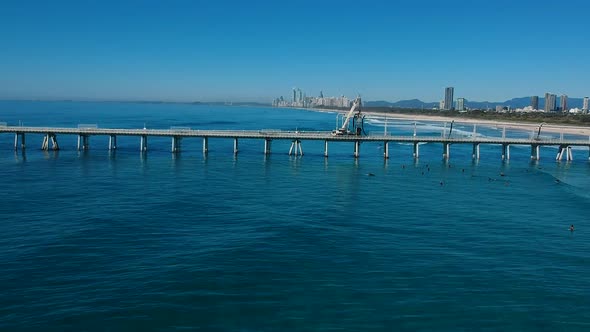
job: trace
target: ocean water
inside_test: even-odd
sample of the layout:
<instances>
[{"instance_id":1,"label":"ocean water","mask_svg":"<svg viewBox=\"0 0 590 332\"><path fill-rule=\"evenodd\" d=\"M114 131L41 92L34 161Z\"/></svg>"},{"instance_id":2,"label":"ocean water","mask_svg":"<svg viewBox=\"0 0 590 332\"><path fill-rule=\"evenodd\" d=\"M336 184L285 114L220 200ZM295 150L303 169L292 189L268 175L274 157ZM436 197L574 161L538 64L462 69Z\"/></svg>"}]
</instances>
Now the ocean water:
<instances>
[{"instance_id":1,"label":"ocean water","mask_svg":"<svg viewBox=\"0 0 590 332\"><path fill-rule=\"evenodd\" d=\"M184 139L181 154L171 155L169 138L150 138L148 154L139 153L139 138L120 137L117 152L107 151L107 137L90 137L90 151L76 152L76 137L59 136L60 152L42 152L40 135L27 135L27 152L13 151L14 136L0 133L0 331L164 331L177 330L230 331L590 331L590 194L588 149L574 149L574 162L555 162L555 148L542 148L540 162L530 162L528 147L512 147L510 162L501 162L499 146L482 146L480 162L471 162L471 146L451 146L451 160L443 162L441 144L421 144L419 161L412 160L412 145L390 144L391 158L384 162L380 143L363 143L359 160L352 158L352 143L330 143L330 158L323 158L323 142L302 141L304 156L288 156L290 142L273 141L271 156L264 156L262 141L240 140L240 153L234 157L232 140L210 139L208 155L202 155L200 139ZM0 121L29 126L71 126L89 122L105 128L166 128L180 125L197 129L239 129L332 130L336 123L336 114L284 109L163 104L0 101ZM411 135L414 123L388 120L388 133ZM417 123L418 135L440 135L442 124ZM367 132L383 132L386 125L378 119L366 120ZM456 123L453 135L471 135L472 127ZM478 135L501 136L501 128L480 128ZM508 131L509 135L528 137L529 132Z\"/></svg>"}]
</instances>

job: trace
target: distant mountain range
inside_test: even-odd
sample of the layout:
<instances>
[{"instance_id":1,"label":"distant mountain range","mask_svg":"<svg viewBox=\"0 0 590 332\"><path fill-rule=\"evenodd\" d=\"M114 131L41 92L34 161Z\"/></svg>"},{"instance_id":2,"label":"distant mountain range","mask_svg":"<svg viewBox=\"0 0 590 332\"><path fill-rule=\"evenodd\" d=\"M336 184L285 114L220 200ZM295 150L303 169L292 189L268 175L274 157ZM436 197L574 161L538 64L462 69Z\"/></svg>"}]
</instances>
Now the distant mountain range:
<instances>
[{"instance_id":1,"label":"distant mountain range","mask_svg":"<svg viewBox=\"0 0 590 332\"><path fill-rule=\"evenodd\" d=\"M401 100L396 102L380 101L367 101L362 103L366 107L385 107L400 108L431 109L435 107L439 107L439 102L424 102L418 99L412 99L410 100ZM531 97L520 97L501 102L475 101L465 100L465 106L472 109L495 109L496 106L509 106L512 108L522 108L530 105L531 101ZM582 108L583 102L583 98L568 98L568 108ZM544 109L545 100L543 97L539 97L539 108ZM557 102L559 107L559 96Z\"/></svg>"}]
</instances>

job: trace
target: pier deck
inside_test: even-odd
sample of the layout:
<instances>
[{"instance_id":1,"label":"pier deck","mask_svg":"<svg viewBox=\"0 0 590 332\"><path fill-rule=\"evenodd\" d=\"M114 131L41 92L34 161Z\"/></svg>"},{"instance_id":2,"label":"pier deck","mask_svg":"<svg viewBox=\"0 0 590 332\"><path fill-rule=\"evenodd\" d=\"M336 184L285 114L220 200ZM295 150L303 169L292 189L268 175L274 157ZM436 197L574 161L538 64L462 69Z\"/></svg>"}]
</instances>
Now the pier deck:
<instances>
[{"instance_id":1,"label":"pier deck","mask_svg":"<svg viewBox=\"0 0 590 332\"><path fill-rule=\"evenodd\" d=\"M456 144L472 144L474 148L473 157L479 159L479 144L498 144L503 146L502 159L509 159L509 145L531 145L531 159L539 159L539 146L560 146L556 159L560 160L565 155L571 161L571 146L586 146L590 148L590 138L586 140L531 138L481 137L474 136L466 137L422 136L418 135L402 136L372 134L367 136L345 135L334 136L330 131L287 131L267 129L261 130L205 130L183 129L131 129L97 128L33 127L13 126L0 126L0 133L10 133L15 134L15 150L19 147L19 137L21 142L20 147L24 149L24 140L25 134L40 134L45 136L42 146L43 151L50 149L49 142L53 142L53 150L59 149L57 142L57 135L78 135L78 149L87 149L89 136L110 136L109 149L116 149L116 136L135 136L141 138L140 151L147 151L147 137L172 137L172 152L180 152L180 141L184 138L203 138L203 152L208 152L208 138L217 138L234 139L234 152L237 153L238 139L258 139L265 140L265 153L270 153L270 141L275 140L292 140L295 147L295 155L301 148L301 140L318 140L325 141L325 156L327 156L328 142L355 142L354 156L359 157L359 146L361 142L381 142L386 144L384 155L388 159L388 143L414 143L414 157L418 157L418 143L441 143L443 147L443 157L449 158L450 146Z\"/></svg>"}]
</instances>

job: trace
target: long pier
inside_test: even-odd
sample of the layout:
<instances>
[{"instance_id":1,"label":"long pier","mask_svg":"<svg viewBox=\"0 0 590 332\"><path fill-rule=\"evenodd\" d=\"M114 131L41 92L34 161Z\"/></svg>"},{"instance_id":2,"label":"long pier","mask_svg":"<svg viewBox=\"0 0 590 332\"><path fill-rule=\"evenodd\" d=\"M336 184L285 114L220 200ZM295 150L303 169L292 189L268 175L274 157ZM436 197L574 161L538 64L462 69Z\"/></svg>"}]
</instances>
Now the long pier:
<instances>
[{"instance_id":1,"label":"long pier","mask_svg":"<svg viewBox=\"0 0 590 332\"><path fill-rule=\"evenodd\" d=\"M94 126L80 126L76 128L42 127L0 126L0 133L14 133L14 150L26 149L26 134L39 134L43 135L41 150L60 150L57 139L58 135L78 135L78 150L89 150L91 136L109 136L108 150L117 150L117 136L134 136L139 138L139 150L145 153L148 149L148 137L171 137L171 152L176 153L181 152L181 143L184 138L201 138L203 145L203 153L207 153L209 149L209 138L222 138L234 140L234 154L238 154L238 144L240 139L253 139L264 140L264 154L271 154L271 141L276 140L291 140L291 147L288 154L303 155L301 141L306 140L324 141L324 156L328 157L329 142L351 142L354 146L353 154L355 158L360 157L360 144L366 142L378 142L383 143L383 158L389 158L389 143L413 143L413 158L419 158L419 143L440 143L442 147L442 157L449 160L452 145L463 144L473 145L472 159L480 159L480 145L485 144L502 145L501 159L510 160L510 145L527 145L531 147L531 159L540 161L540 146L558 146L557 160L573 160L572 147L577 146L589 147L589 161L590 159L590 140L575 140L532 138L523 139L502 137L500 138L478 137L474 134L470 137L445 137L444 133L440 136L420 136L415 134L411 136L396 136L384 134L363 136L351 135L335 135L327 131L312 131L250 130L195 130L188 128L154 129L118 129L98 128Z\"/></svg>"}]
</instances>

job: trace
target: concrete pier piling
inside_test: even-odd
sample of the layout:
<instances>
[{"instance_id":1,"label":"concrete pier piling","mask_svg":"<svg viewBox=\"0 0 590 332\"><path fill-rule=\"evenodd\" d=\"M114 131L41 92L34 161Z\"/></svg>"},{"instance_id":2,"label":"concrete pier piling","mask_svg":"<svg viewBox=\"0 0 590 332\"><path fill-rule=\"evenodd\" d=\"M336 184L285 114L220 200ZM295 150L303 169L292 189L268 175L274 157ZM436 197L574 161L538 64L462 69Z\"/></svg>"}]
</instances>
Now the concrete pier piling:
<instances>
[{"instance_id":1,"label":"concrete pier piling","mask_svg":"<svg viewBox=\"0 0 590 332\"><path fill-rule=\"evenodd\" d=\"M80 134L79 136L78 134L77 149L78 151L82 151L81 150L85 151L89 149L89 136Z\"/></svg>"},{"instance_id":2,"label":"concrete pier piling","mask_svg":"<svg viewBox=\"0 0 590 332\"><path fill-rule=\"evenodd\" d=\"M117 146L117 136L115 135L109 135L109 147L108 145L109 150L116 150Z\"/></svg>"},{"instance_id":3,"label":"concrete pier piling","mask_svg":"<svg viewBox=\"0 0 590 332\"><path fill-rule=\"evenodd\" d=\"M450 143L447 142L443 142L443 159L450 159Z\"/></svg>"},{"instance_id":4,"label":"concrete pier piling","mask_svg":"<svg viewBox=\"0 0 590 332\"><path fill-rule=\"evenodd\" d=\"M208 137L203 137L202 148L202 150L203 154L207 154L208 152Z\"/></svg>"},{"instance_id":5,"label":"concrete pier piling","mask_svg":"<svg viewBox=\"0 0 590 332\"><path fill-rule=\"evenodd\" d=\"M264 154L267 155L271 154L271 146L272 140L268 139L265 139L264 142ZM297 154L297 149L295 149L295 154Z\"/></svg>"},{"instance_id":6,"label":"concrete pier piling","mask_svg":"<svg viewBox=\"0 0 590 332\"><path fill-rule=\"evenodd\" d=\"M18 150L19 146L19 139L20 141L20 149L24 151L26 146L25 137L25 133L16 132L15 135L14 147L15 151Z\"/></svg>"},{"instance_id":7,"label":"concrete pier piling","mask_svg":"<svg viewBox=\"0 0 590 332\"><path fill-rule=\"evenodd\" d=\"M300 155L298 156L303 156L303 151L301 146L301 142L299 139L295 139L294 141L293 139L291 146L289 150L289 155L290 155L294 154L295 156ZM270 147L270 142L268 146ZM326 149L325 152L327 151Z\"/></svg>"},{"instance_id":8,"label":"concrete pier piling","mask_svg":"<svg viewBox=\"0 0 590 332\"><path fill-rule=\"evenodd\" d=\"M171 152L174 153L179 153L181 150L181 145L182 137L177 136L173 136L172 139L171 148Z\"/></svg>"},{"instance_id":9,"label":"concrete pier piling","mask_svg":"<svg viewBox=\"0 0 590 332\"><path fill-rule=\"evenodd\" d=\"M55 151L59 150L59 146L57 140L56 135L52 133L48 133L44 136L41 148L43 150L48 152L49 148L51 142L51 150Z\"/></svg>"},{"instance_id":10,"label":"concrete pier piling","mask_svg":"<svg viewBox=\"0 0 590 332\"><path fill-rule=\"evenodd\" d=\"M480 145L479 143L475 143L473 144L472 159L475 160L479 160L480 158Z\"/></svg>"},{"instance_id":11,"label":"concrete pier piling","mask_svg":"<svg viewBox=\"0 0 590 332\"><path fill-rule=\"evenodd\" d=\"M509 160L510 158L510 145L508 144L502 144L502 160Z\"/></svg>"},{"instance_id":12,"label":"concrete pier piling","mask_svg":"<svg viewBox=\"0 0 590 332\"><path fill-rule=\"evenodd\" d=\"M143 152L147 152L148 148L148 136L146 135L142 135L140 138L140 151Z\"/></svg>"},{"instance_id":13,"label":"concrete pier piling","mask_svg":"<svg viewBox=\"0 0 590 332\"><path fill-rule=\"evenodd\" d=\"M557 161L562 161L565 154L566 161L573 161L573 157L572 150L571 146L561 145L558 150L558 152L556 158Z\"/></svg>"},{"instance_id":14,"label":"concrete pier piling","mask_svg":"<svg viewBox=\"0 0 590 332\"><path fill-rule=\"evenodd\" d=\"M532 144L531 147L531 160L539 161L540 159L540 146L536 144Z\"/></svg>"}]
</instances>

